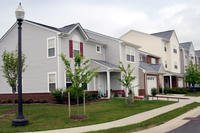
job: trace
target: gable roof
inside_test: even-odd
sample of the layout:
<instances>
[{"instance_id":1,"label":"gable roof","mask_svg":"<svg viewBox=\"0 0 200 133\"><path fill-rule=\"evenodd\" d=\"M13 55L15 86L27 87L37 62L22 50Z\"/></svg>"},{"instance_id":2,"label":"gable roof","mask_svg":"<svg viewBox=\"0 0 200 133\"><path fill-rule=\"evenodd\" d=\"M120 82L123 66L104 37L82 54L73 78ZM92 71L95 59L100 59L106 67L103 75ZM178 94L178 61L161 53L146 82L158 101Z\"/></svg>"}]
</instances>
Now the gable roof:
<instances>
[{"instance_id":1,"label":"gable roof","mask_svg":"<svg viewBox=\"0 0 200 133\"><path fill-rule=\"evenodd\" d=\"M185 43L180 43L180 46L185 49L188 49L188 51L193 44L192 42L183 42Z\"/></svg>"},{"instance_id":2,"label":"gable roof","mask_svg":"<svg viewBox=\"0 0 200 133\"><path fill-rule=\"evenodd\" d=\"M84 29L86 33L89 37L89 39L90 39L97 42L98 44L98 42L102 44L107 44L111 42L114 43L119 43L120 41L120 39L119 39L105 35L99 33L86 29Z\"/></svg>"},{"instance_id":3,"label":"gable roof","mask_svg":"<svg viewBox=\"0 0 200 133\"><path fill-rule=\"evenodd\" d=\"M52 30L59 33L69 34L73 32L77 27L79 28L83 36L87 39L88 39L88 36L84 30L79 23L72 24L59 28L51 26L36 22L28 20L24 20L23 22L28 22L26 23L37 25L50 30L52 31ZM16 21L11 28L4 34L0 40L0 41L3 40L4 37L15 27L16 23Z\"/></svg>"},{"instance_id":4,"label":"gable roof","mask_svg":"<svg viewBox=\"0 0 200 133\"><path fill-rule=\"evenodd\" d=\"M152 35L166 39L170 40L171 36L172 36L173 32L176 32L173 30L168 30L170 31L166 31L155 33L150 34Z\"/></svg>"},{"instance_id":5,"label":"gable roof","mask_svg":"<svg viewBox=\"0 0 200 133\"><path fill-rule=\"evenodd\" d=\"M159 73L160 70L162 66L160 65L162 64L150 64L143 62L139 62L139 67L143 69L148 73Z\"/></svg>"},{"instance_id":6,"label":"gable roof","mask_svg":"<svg viewBox=\"0 0 200 133\"><path fill-rule=\"evenodd\" d=\"M51 26L39 23L32 21L28 20L25 20L23 21L27 22L41 26L46 28L60 32L61 32L58 28Z\"/></svg>"}]
</instances>

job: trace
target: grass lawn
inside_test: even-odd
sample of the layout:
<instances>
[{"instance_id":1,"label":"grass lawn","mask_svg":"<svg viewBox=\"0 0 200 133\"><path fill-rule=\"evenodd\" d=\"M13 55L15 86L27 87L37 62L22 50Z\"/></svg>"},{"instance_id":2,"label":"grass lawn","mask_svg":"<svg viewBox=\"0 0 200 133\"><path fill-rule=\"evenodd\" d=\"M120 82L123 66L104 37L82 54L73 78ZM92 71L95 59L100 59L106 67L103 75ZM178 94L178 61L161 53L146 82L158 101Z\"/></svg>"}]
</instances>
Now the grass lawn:
<instances>
[{"instance_id":1,"label":"grass lawn","mask_svg":"<svg viewBox=\"0 0 200 133\"><path fill-rule=\"evenodd\" d=\"M193 96L197 97L200 96L200 91L195 91L197 92L189 92L185 95L188 96Z\"/></svg>"},{"instance_id":2,"label":"grass lawn","mask_svg":"<svg viewBox=\"0 0 200 133\"><path fill-rule=\"evenodd\" d=\"M93 124L106 122L115 120L146 111L163 106L170 104L175 102L165 101L136 101L131 105L129 106L125 104L124 99L111 99L113 100L104 101L93 103L86 105L86 113L88 117L87 119L80 121L74 121L67 118L68 116L68 112L67 105L47 104L30 104L24 105L24 112L25 116L29 119L30 124L24 127L12 127L11 124L12 119L16 117L16 114L12 114L12 113L0 119L0 132L3 133L5 132L34 131L52 129L56 129L80 126ZM6 112L9 108L13 110L13 106L8 106L0 105L0 115L1 115Z\"/></svg>"},{"instance_id":3,"label":"grass lawn","mask_svg":"<svg viewBox=\"0 0 200 133\"><path fill-rule=\"evenodd\" d=\"M199 103L193 102L195 103L192 103L183 107L181 107L179 108L168 112L152 118L142 122L126 126L121 127L113 128L106 130L102 130L91 132L89 133L124 133L137 131L145 129L156 126L160 125L168 121L185 113L199 106L200 106L200 103Z\"/></svg>"}]
</instances>

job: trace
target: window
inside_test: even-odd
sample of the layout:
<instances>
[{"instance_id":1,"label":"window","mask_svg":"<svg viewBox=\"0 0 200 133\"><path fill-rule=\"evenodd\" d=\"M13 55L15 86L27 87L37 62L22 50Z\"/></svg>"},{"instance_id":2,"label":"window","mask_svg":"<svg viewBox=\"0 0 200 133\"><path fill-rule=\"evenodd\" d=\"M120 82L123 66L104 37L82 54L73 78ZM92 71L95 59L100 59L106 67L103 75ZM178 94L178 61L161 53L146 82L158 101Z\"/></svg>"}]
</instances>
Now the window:
<instances>
[{"instance_id":1,"label":"window","mask_svg":"<svg viewBox=\"0 0 200 133\"><path fill-rule=\"evenodd\" d=\"M72 57L76 57L75 56L80 54L80 43L79 42L75 42L74 40L73 46L73 50L74 56Z\"/></svg>"},{"instance_id":2,"label":"window","mask_svg":"<svg viewBox=\"0 0 200 133\"><path fill-rule=\"evenodd\" d=\"M56 88L56 72L51 72L49 73L48 74L48 85L49 91L54 91Z\"/></svg>"},{"instance_id":3,"label":"window","mask_svg":"<svg viewBox=\"0 0 200 133\"><path fill-rule=\"evenodd\" d=\"M130 62L134 62L134 48L127 46L126 47L126 60Z\"/></svg>"},{"instance_id":4,"label":"window","mask_svg":"<svg viewBox=\"0 0 200 133\"><path fill-rule=\"evenodd\" d=\"M156 64L156 59L155 58L151 58L151 64Z\"/></svg>"},{"instance_id":5,"label":"window","mask_svg":"<svg viewBox=\"0 0 200 133\"><path fill-rule=\"evenodd\" d=\"M101 46L100 45L96 45L96 51L97 53L101 53Z\"/></svg>"},{"instance_id":6,"label":"window","mask_svg":"<svg viewBox=\"0 0 200 133\"><path fill-rule=\"evenodd\" d=\"M140 61L145 62L146 60L145 55L140 55Z\"/></svg>"},{"instance_id":7,"label":"window","mask_svg":"<svg viewBox=\"0 0 200 133\"><path fill-rule=\"evenodd\" d=\"M165 61L165 68L167 68L167 61Z\"/></svg>"},{"instance_id":8,"label":"window","mask_svg":"<svg viewBox=\"0 0 200 133\"><path fill-rule=\"evenodd\" d=\"M177 53L177 49L174 48L173 51L175 53Z\"/></svg>"},{"instance_id":9,"label":"window","mask_svg":"<svg viewBox=\"0 0 200 133\"><path fill-rule=\"evenodd\" d=\"M69 76L66 75L66 88L69 88L72 84L70 79Z\"/></svg>"},{"instance_id":10,"label":"window","mask_svg":"<svg viewBox=\"0 0 200 133\"><path fill-rule=\"evenodd\" d=\"M165 53L167 50L166 45L164 48Z\"/></svg>"},{"instance_id":11,"label":"window","mask_svg":"<svg viewBox=\"0 0 200 133\"><path fill-rule=\"evenodd\" d=\"M56 38L54 37L50 37L52 38L48 38L47 41L47 50L48 48L47 53L47 57L50 58L51 58L56 56Z\"/></svg>"},{"instance_id":12,"label":"window","mask_svg":"<svg viewBox=\"0 0 200 133\"><path fill-rule=\"evenodd\" d=\"M178 68L177 63L178 62L174 62L174 68L177 69Z\"/></svg>"}]
</instances>

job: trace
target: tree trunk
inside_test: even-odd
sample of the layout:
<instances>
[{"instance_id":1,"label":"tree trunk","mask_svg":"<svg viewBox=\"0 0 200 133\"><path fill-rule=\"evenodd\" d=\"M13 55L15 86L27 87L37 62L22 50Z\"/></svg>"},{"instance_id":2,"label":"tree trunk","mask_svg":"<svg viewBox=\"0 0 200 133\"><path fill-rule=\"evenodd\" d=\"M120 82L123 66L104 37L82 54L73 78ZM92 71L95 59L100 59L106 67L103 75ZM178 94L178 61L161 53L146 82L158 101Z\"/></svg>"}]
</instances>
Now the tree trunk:
<instances>
[{"instance_id":1,"label":"tree trunk","mask_svg":"<svg viewBox=\"0 0 200 133\"><path fill-rule=\"evenodd\" d=\"M79 96L77 96L77 112L78 110L77 114L79 114Z\"/></svg>"}]
</instances>

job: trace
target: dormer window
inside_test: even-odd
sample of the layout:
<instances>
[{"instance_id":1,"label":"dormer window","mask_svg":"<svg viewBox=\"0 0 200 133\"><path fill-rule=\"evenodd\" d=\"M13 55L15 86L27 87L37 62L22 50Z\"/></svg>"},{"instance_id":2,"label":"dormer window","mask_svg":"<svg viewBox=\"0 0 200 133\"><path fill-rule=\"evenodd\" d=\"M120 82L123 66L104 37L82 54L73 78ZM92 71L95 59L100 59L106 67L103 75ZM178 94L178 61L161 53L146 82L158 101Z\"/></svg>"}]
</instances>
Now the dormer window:
<instances>
[{"instance_id":1,"label":"dormer window","mask_svg":"<svg viewBox=\"0 0 200 133\"><path fill-rule=\"evenodd\" d=\"M101 46L100 45L96 45L96 51L97 53L101 53Z\"/></svg>"}]
</instances>

